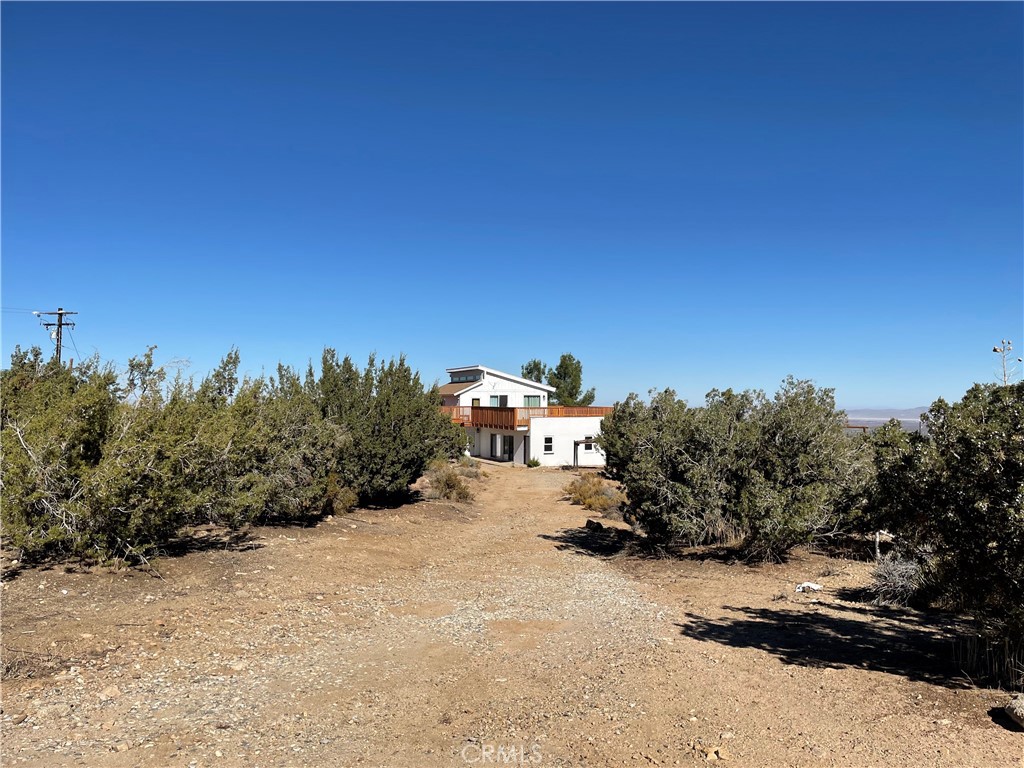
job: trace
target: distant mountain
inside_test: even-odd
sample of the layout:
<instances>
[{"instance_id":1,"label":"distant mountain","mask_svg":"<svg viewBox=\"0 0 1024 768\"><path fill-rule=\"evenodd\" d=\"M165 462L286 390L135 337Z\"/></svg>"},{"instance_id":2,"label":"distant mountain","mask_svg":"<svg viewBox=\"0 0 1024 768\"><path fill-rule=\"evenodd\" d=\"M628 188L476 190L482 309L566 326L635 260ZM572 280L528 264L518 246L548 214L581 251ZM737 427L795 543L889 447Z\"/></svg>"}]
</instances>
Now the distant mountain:
<instances>
[{"instance_id":1,"label":"distant mountain","mask_svg":"<svg viewBox=\"0 0 1024 768\"><path fill-rule=\"evenodd\" d=\"M894 418L903 420L904 419L919 420L921 414L928 410L930 406L922 406L922 407L898 409L847 409L846 412L851 420L855 419L888 420Z\"/></svg>"},{"instance_id":2,"label":"distant mountain","mask_svg":"<svg viewBox=\"0 0 1024 768\"><path fill-rule=\"evenodd\" d=\"M907 431L917 431L920 427L920 415L928 410L928 405L923 407L900 409L850 409L846 410L848 421L851 425L857 425L866 426L872 429L879 427L892 419L898 419L903 429Z\"/></svg>"}]
</instances>

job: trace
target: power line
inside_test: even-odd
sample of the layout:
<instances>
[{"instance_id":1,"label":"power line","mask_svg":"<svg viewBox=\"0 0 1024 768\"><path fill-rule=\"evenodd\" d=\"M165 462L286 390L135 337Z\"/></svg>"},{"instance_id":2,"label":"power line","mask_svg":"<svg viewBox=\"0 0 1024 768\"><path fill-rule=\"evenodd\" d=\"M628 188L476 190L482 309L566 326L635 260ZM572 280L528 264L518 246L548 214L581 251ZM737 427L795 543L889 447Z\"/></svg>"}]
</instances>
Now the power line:
<instances>
[{"instance_id":1,"label":"power line","mask_svg":"<svg viewBox=\"0 0 1024 768\"><path fill-rule=\"evenodd\" d=\"M69 328L68 331L68 335L71 340L73 346L77 355L80 363L82 359L81 354L77 347L75 340Z\"/></svg>"},{"instance_id":2,"label":"power line","mask_svg":"<svg viewBox=\"0 0 1024 768\"><path fill-rule=\"evenodd\" d=\"M42 322L43 327L48 329L55 328L54 336L56 344L55 354L58 366L61 362L63 329L66 327L75 328L75 323L64 320L67 315L75 315L79 313L72 311L67 311L59 306L58 310L50 312L42 312L36 311L32 313L38 316L56 316L56 322Z\"/></svg>"}]
</instances>

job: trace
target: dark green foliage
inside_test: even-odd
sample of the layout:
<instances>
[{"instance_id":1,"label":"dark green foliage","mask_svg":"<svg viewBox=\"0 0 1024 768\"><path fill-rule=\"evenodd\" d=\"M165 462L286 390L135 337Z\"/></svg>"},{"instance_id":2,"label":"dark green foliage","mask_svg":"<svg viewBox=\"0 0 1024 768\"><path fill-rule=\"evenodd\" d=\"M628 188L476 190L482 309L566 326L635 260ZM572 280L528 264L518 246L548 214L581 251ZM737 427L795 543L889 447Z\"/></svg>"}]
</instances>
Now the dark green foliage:
<instances>
[{"instance_id":1,"label":"dark green foliage","mask_svg":"<svg viewBox=\"0 0 1024 768\"><path fill-rule=\"evenodd\" d=\"M539 383L543 382L548 372L548 366L539 359L533 359L522 366L521 373L522 377Z\"/></svg>"},{"instance_id":2,"label":"dark green foliage","mask_svg":"<svg viewBox=\"0 0 1024 768\"><path fill-rule=\"evenodd\" d=\"M776 560L794 546L840 530L844 519L856 505L867 478L867 463L862 456L861 443L845 434L846 415L836 410L832 389L816 389L811 383L788 377L772 400L761 403L754 413L757 437L752 454L746 463L749 470L740 498L739 512L747 530L746 548L757 559Z\"/></svg>"},{"instance_id":3,"label":"dark green foliage","mask_svg":"<svg viewBox=\"0 0 1024 768\"><path fill-rule=\"evenodd\" d=\"M441 399L435 390L424 390L418 374L411 370L403 358L376 365L372 357L361 374L347 356L339 365L332 349L324 353L324 367L320 382L320 410L346 432L349 439L340 454L338 473L345 486L353 490L362 504L391 504L404 498L410 484L421 476L431 460L439 457L454 458L465 448L465 433L439 410Z\"/></svg>"},{"instance_id":4,"label":"dark green foliage","mask_svg":"<svg viewBox=\"0 0 1024 768\"><path fill-rule=\"evenodd\" d=\"M557 366L550 368L539 359L533 359L523 365L521 371L523 377L539 383L546 379L548 385L556 389L551 397L551 403L566 406L590 406L594 401L596 391L592 388L584 392L582 388L582 363L570 354L563 354Z\"/></svg>"},{"instance_id":5,"label":"dark green foliage","mask_svg":"<svg viewBox=\"0 0 1024 768\"><path fill-rule=\"evenodd\" d=\"M41 363L41 352L36 348L27 354L17 348L12 356L12 367L0 374L0 385L3 404L2 454L3 534L29 555L55 549L69 549L75 535L92 524L88 499L93 474L101 458L103 442L115 418L118 405L118 389L115 373L108 367L101 367L95 359L82 362L74 375L54 362Z\"/></svg>"},{"instance_id":6,"label":"dark green foliage","mask_svg":"<svg viewBox=\"0 0 1024 768\"><path fill-rule=\"evenodd\" d=\"M462 433L438 410L439 396L425 390L403 359L358 371L348 358L339 364L332 349L324 352L324 369L319 381L309 371L303 381L293 370L279 365L276 378L238 379L239 353L233 349L198 386L179 378L168 384L163 370L153 365L153 349L130 361L122 378L96 360L84 361L73 373L52 362L43 364L40 350L18 350L0 377L3 422L2 441L3 536L29 558L60 554L132 559L148 556L174 538L184 526L208 521L233 527L273 521L301 522L350 508L357 501L378 503L399 498L434 457L455 455L461 448Z\"/></svg>"},{"instance_id":7,"label":"dark green foliage","mask_svg":"<svg viewBox=\"0 0 1024 768\"><path fill-rule=\"evenodd\" d=\"M595 390L592 388L584 392L582 388L582 363L570 354L563 354L560 359L558 365L548 371L547 376L547 383L556 390L552 397L553 401L557 404L567 406L589 406L595 401Z\"/></svg>"},{"instance_id":8,"label":"dark green foliage","mask_svg":"<svg viewBox=\"0 0 1024 768\"><path fill-rule=\"evenodd\" d=\"M606 454L608 475L622 482L633 517L655 545L720 543L743 537L745 549L754 559L777 560L795 545L836 531L841 520L859 505L868 470L860 444L844 435L845 418L835 410L831 392L789 377L771 402L760 392L711 391L702 408L690 408L670 390L652 394L649 406L632 395L603 420L599 441Z\"/></svg>"},{"instance_id":9,"label":"dark green foliage","mask_svg":"<svg viewBox=\"0 0 1024 768\"><path fill-rule=\"evenodd\" d=\"M1012 385L974 385L960 402L951 405L940 398L921 419L926 435L905 434L893 423L875 434L877 483L872 509L879 523L893 531L902 554L923 563L929 588L947 603L977 613L989 638L997 638L1011 653L1024 654L1024 383ZM1018 672L1019 678L1008 682L1024 685L1024 672Z\"/></svg>"},{"instance_id":10,"label":"dark green foliage","mask_svg":"<svg viewBox=\"0 0 1024 768\"><path fill-rule=\"evenodd\" d=\"M649 427L649 409L636 394L632 393L623 402L615 403L612 413L601 420L601 432L597 441L605 455L606 464L605 469L607 475L613 479L621 481L628 466L636 453L638 443Z\"/></svg>"}]
</instances>

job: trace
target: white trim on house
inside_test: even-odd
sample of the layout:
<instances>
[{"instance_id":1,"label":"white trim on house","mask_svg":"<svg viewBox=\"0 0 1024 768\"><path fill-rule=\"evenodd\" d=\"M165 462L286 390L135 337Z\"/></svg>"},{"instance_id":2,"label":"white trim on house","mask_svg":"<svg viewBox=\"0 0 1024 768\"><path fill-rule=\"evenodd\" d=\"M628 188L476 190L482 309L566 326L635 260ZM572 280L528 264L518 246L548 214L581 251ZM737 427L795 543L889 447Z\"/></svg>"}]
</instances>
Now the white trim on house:
<instances>
[{"instance_id":1,"label":"white trim on house","mask_svg":"<svg viewBox=\"0 0 1024 768\"><path fill-rule=\"evenodd\" d=\"M555 388L545 384L490 368L480 365L472 365L445 369L447 373L451 374L463 371L473 371L478 370L483 372L488 375L506 379L519 384L543 390L549 393L555 392Z\"/></svg>"}]
</instances>

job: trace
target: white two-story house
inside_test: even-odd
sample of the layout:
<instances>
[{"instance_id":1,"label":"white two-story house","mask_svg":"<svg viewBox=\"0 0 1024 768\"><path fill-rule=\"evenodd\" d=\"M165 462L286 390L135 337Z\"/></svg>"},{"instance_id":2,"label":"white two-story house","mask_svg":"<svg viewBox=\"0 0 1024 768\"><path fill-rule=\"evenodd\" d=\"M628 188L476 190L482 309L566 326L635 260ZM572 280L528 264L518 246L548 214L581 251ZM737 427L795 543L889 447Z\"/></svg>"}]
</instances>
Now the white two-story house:
<instances>
[{"instance_id":1,"label":"white two-story house","mask_svg":"<svg viewBox=\"0 0 1024 768\"><path fill-rule=\"evenodd\" d=\"M549 400L555 390L550 386L479 365L446 369L451 381L439 387L443 400L443 409L468 432L470 455L496 460L524 463L533 458L546 466L604 466L604 456L593 440L600 431L601 419L613 409L604 407L575 407L551 405Z\"/></svg>"}]
</instances>

